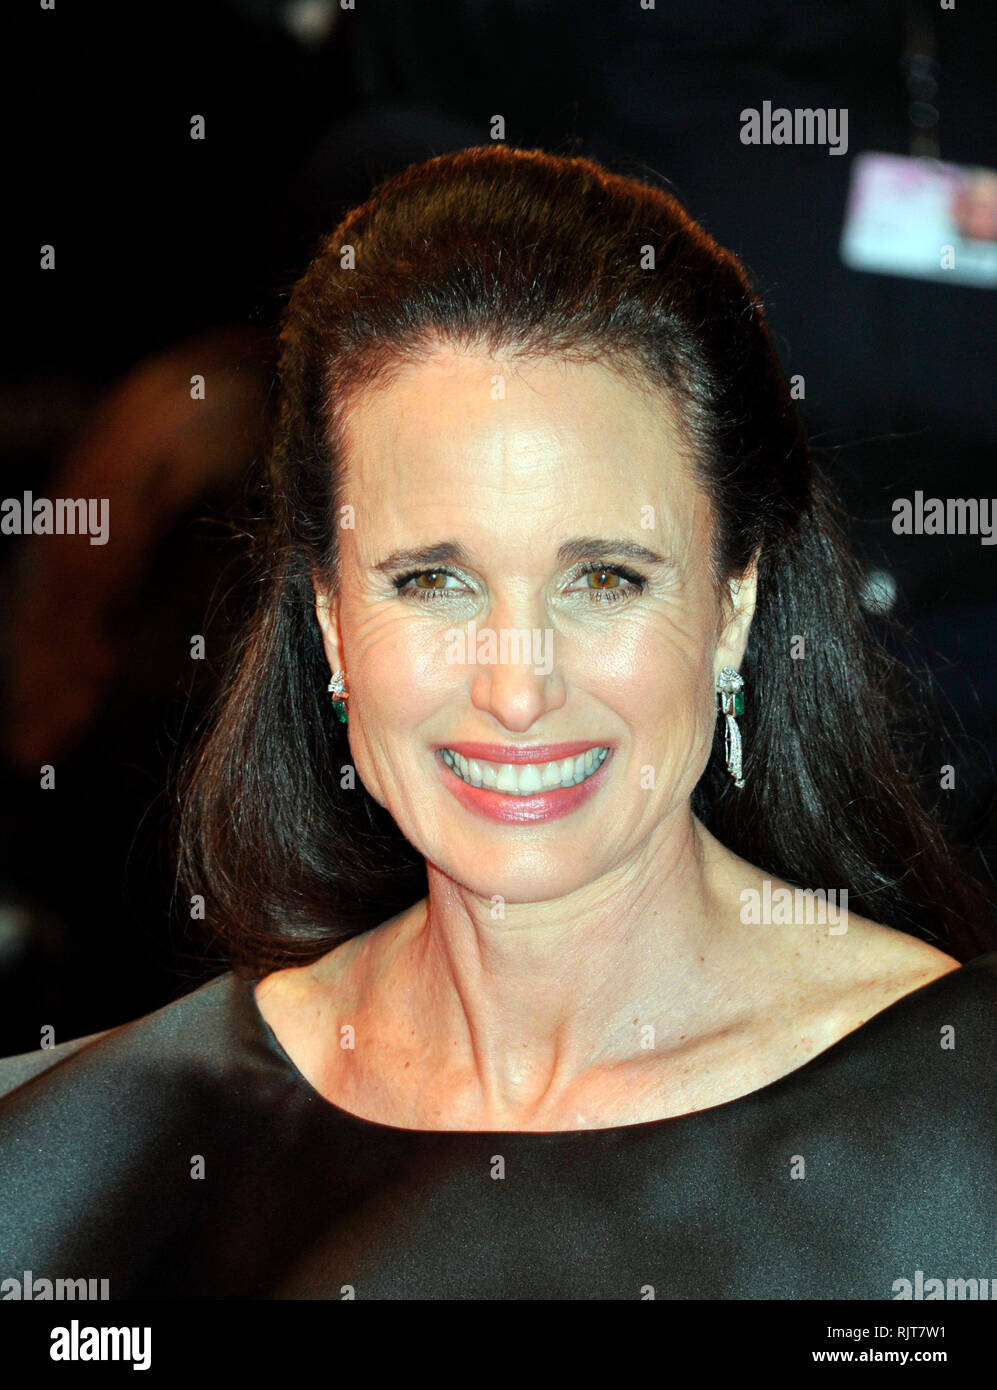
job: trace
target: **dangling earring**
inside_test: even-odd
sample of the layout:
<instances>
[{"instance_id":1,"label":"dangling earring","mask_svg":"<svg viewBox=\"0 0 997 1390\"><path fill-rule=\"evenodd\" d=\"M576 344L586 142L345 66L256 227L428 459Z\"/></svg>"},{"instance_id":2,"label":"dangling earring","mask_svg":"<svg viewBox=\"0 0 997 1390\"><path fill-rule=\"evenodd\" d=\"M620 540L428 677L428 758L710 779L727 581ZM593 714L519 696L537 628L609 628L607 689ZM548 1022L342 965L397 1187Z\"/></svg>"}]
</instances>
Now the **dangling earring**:
<instances>
[{"instance_id":1,"label":"dangling earring","mask_svg":"<svg viewBox=\"0 0 997 1390\"><path fill-rule=\"evenodd\" d=\"M340 722L346 724L348 717L346 707L346 702L350 696L346 686L344 672L338 671L332 677L327 688L332 697L333 709Z\"/></svg>"},{"instance_id":2,"label":"dangling earring","mask_svg":"<svg viewBox=\"0 0 997 1390\"><path fill-rule=\"evenodd\" d=\"M719 697L719 711L726 719L725 740L726 765L736 787L743 788L742 765L742 746L740 730L735 718L744 713L743 679L735 669L726 665L717 677L716 690Z\"/></svg>"}]
</instances>

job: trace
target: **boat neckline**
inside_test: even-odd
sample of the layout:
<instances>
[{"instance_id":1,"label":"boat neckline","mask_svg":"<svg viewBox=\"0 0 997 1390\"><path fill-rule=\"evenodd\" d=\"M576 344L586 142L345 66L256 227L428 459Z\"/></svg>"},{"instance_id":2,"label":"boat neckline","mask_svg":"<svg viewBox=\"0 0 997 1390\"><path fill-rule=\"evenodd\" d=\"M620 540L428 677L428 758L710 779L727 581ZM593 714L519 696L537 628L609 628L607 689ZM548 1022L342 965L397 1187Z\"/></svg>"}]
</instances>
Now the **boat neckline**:
<instances>
[{"instance_id":1,"label":"boat neckline","mask_svg":"<svg viewBox=\"0 0 997 1390\"><path fill-rule=\"evenodd\" d=\"M243 982L256 1031L285 1064L295 1082L333 1117L362 1128L415 1136L485 1137L548 1140L581 1136L633 1134L647 1133L686 1121L709 1118L720 1112L753 1102L779 1087L793 1082L828 1059L857 1044L870 1029L881 1025L886 1016L909 1007L945 982L960 977L970 968L985 963L997 966L997 950L974 958L905 993L793 1069L759 1087L723 1102L674 1115L622 1125L549 1130L483 1129L424 1129L393 1125L371 1119L348 1110L321 1094L298 1068L262 1014L255 996L255 985L264 977L255 977Z\"/></svg>"}]
</instances>

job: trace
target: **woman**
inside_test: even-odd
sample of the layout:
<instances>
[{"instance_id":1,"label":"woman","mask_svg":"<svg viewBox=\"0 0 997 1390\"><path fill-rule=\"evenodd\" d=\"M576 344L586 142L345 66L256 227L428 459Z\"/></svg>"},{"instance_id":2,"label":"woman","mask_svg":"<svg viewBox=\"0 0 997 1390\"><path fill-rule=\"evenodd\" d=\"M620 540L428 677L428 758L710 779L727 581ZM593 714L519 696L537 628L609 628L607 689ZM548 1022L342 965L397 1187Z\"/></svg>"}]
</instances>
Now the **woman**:
<instances>
[{"instance_id":1,"label":"woman","mask_svg":"<svg viewBox=\"0 0 997 1390\"><path fill-rule=\"evenodd\" d=\"M329 235L293 291L281 329L280 412L270 469L272 524L261 536L265 591L210 733L188 775L182 825L186 887L232 970L144 1020L5 1063L2 1164L18 1185L5 1221L10 1268L108 1275L111 1297L664 1298L894 1298L903 1279L987 1274L997 1246L993 1207L997 964L973 889L951 859L896 750L887 658L865 635L854 579L756 302L740 267L663 193L580 160L494 146L440 157L391 179Z\"/></svg>"}]
</instances>

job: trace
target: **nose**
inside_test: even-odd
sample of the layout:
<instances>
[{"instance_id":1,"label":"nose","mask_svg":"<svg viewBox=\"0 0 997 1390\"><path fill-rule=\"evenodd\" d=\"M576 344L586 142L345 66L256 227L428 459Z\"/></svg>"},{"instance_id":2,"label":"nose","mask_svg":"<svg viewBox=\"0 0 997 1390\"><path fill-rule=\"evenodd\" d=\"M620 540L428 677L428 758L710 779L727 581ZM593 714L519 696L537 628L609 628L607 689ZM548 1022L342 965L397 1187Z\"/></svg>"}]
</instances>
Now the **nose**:
<instances>
[{"instance_id":1,"label":"nose","mask_svg":"<svg viewBox=\"0 0 997 1390\"><path fill-rule=\"evenodd\" d=\"M556 634L552 626L526 626L521 619L536 622L540 614L520 614L520 625L515 625L515 616L507 604L496 603L473 635L469 625L467 655L469 663L471 702L474 708L490 714L504 727L514 732L525 732L547 713L562 708L566 697L566 682L557 658Z\"/></svg>"}]
</instances>

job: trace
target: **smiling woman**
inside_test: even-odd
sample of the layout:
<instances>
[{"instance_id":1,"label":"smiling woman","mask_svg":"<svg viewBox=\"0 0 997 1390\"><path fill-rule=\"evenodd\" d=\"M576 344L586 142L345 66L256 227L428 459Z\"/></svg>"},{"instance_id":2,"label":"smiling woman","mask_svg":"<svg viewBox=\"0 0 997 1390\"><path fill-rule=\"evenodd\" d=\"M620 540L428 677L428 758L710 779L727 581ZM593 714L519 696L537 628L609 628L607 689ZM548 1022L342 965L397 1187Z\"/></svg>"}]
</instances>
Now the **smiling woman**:
<instances>
[{"instance_id":1,"label":"smiling woman","mask_svg":"<svg viewBox=\"0 0 997 1390\"><path fill-rule=\"evenodd\" d=\"M115 1296L507 1298L888 1298L910 1268L977 1272L997 1248L993 1206L997 966L982 896L963 874L905 767L895 669L864 627L855 574L745 273L667 194L586 161L494 146L439 157L389 180L329 234L293 291L281 326L280 411L268 469L269 518L259 535L261 601L183 788L182 871L231 970L161 1011L107 1034L0 1064L14 1141L48 1157L7 1216L12 1249L36 1271L99 1248ZM105 1175L102 1203L85 1205L55 1128L70 1114ZM782 901L797 903L792 921L743 916L742 903ZM41 1205L54 1184L69 1214L38 1236ZM198 1190L180 1154L207 1162L211 1188ZM834 894L846 916L810 911Z\"/></svg>"}]
</instances>

